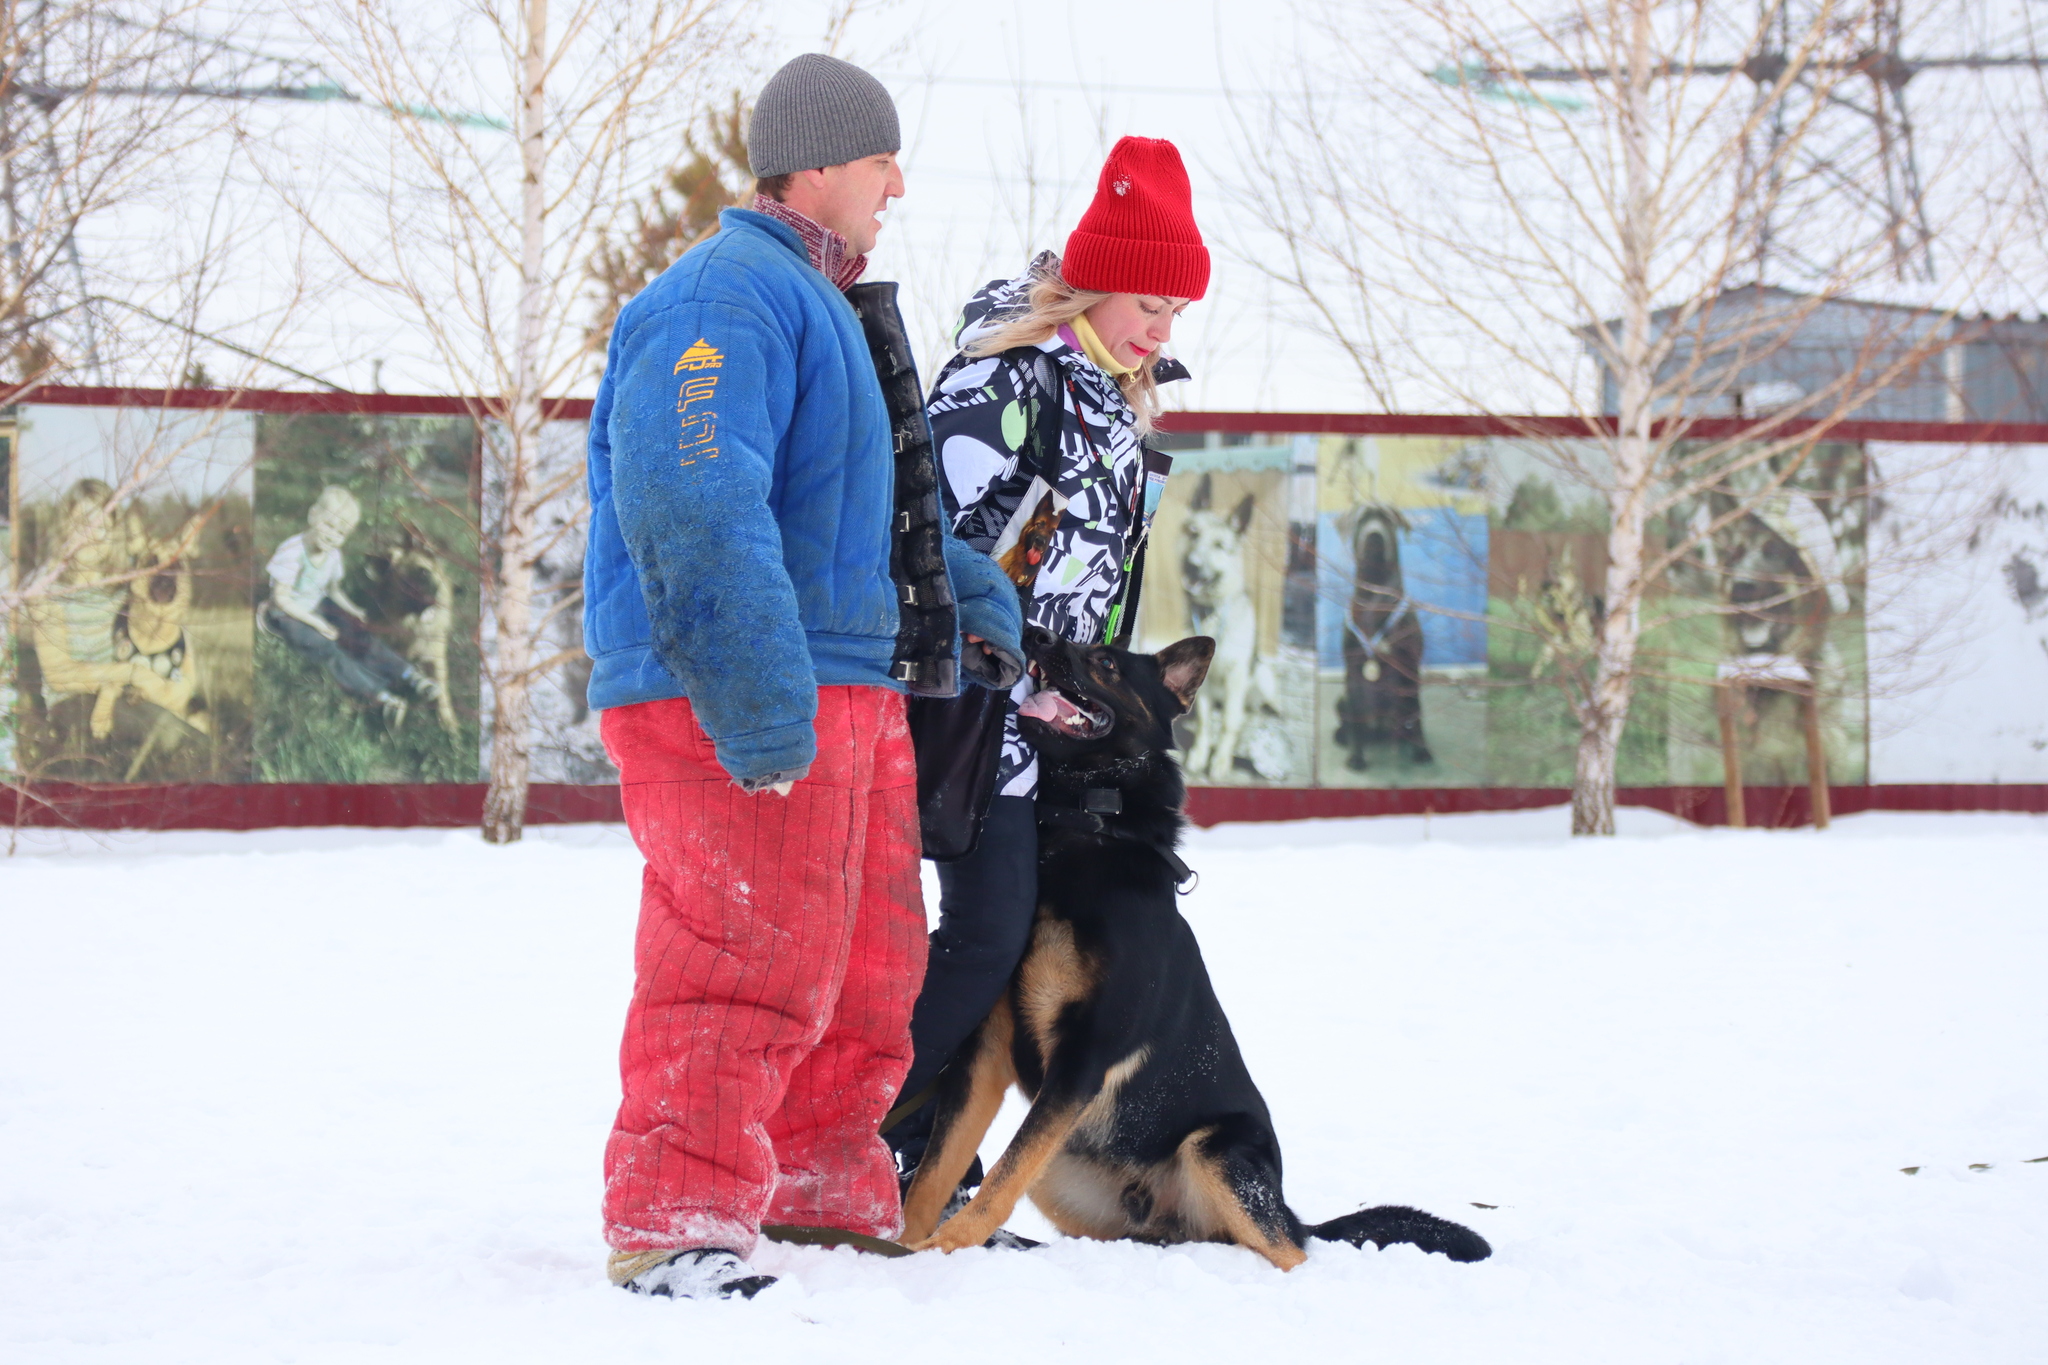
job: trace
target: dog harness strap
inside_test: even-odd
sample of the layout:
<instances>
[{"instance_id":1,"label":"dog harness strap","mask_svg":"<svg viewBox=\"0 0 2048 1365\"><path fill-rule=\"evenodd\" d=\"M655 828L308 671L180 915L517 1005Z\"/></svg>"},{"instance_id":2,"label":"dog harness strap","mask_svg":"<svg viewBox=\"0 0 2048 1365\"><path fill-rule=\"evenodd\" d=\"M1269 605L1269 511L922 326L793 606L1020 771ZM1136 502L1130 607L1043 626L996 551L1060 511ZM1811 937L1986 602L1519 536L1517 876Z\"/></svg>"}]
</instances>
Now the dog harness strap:
<instances>
[{"instance_id":1,"label":"dog harness strap","mask_svg":"<svg viewBox=\"0 0 2048 1365\"><path fill-rule=\"evenodd\" d=\"M1160 456L1141 440L1139 466L1133 486L1123 551L1120 557L1121 581L1104 620L1100 643L1116 644L1134 581L1134 565L1148 538L1152 515L1156 511L1172 461L1170 456ZM1080 438L1092 466L1110 464L1089 434L1084 414L1085 406L1071 376L1063 376L1064 386L1075 410ZM1159 468L1153 468L1156 456Z\"/></svg>"},{"instance_id":2,"label":"dog harness strap","mask_svg":"<svg viewBox=\"0 0 2048 1365\"><path fill-rule=\"evenodd\" d=\"M1413 605L1409 598L1401 597L1397 608L1371 637L1367 637L1346 612L1343 618L1346 629L1365 649L1369 656L1377 657L1380 648L1393 628L1408 616L1413 614Z\"/></svg>"}]
</instances>

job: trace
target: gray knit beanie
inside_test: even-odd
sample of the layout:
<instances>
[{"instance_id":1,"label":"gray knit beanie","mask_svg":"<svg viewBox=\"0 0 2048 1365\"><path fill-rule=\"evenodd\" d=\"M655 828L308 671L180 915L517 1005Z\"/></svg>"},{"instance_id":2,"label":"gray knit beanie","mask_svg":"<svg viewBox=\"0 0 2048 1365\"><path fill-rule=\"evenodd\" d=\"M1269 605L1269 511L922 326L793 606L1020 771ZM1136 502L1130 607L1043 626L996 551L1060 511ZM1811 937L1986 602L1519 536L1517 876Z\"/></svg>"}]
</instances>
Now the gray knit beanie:
<instances>
[{"instance_id":1,"label":"gray knit beanie","mask_svg":"<svg viewBox=\"0 0 2048 1365\"><path fill-rule=\"evenodd\" d=\"M890 94L876 78L858 67L824 54L806 54L789 61L769 79L756 102L747 136L752 173L761 178L835 165L874 155L900 151L901 139L897 112Z\"/></svg>"}]
</instances>

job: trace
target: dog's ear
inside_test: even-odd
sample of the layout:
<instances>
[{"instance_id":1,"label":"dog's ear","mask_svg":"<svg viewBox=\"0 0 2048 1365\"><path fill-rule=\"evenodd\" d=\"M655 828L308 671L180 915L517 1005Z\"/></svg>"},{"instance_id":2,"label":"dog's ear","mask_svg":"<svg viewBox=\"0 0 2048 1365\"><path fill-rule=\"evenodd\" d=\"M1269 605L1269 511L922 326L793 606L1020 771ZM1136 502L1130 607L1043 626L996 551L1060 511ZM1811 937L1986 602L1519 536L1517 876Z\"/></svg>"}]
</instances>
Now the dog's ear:
<instances>
[{"instance_id":1,"label":"dog's ear","mask_svg":"<svg viewBox=\"0 0 2048 1365\"><path fill-rule=\"evenodd\" d=\"M1215 642L1211 637L1197 636L1181 640L1154 655L1162 671L1162 680L1181 702L1184 708L1191 707L1196 693L1204 681L1215 651Z\"/></svg>"},{"instance_id":2,"label":"dog's ear","mask_svg":"<svg viewBox=\"0 0 2048 1365\"><path fill-rule=\"evenodd\" d=\"M1205 472L1189 502L1189 511L1207 511L1212 507L1213 487L1211 474Z\"/></svg>"},{"instance_id":3,"label":"dog's ear","mask_svg":"<svg viewBox=\"0 0 2048 1365\"><path fill-rule=\"evenodd\" d=\"M1255 509L1255 495L1246 494L1233 511L1230 518L1230 523L1237 534L1243 535L1247 530Z\"/></svg>"}]
</instances>

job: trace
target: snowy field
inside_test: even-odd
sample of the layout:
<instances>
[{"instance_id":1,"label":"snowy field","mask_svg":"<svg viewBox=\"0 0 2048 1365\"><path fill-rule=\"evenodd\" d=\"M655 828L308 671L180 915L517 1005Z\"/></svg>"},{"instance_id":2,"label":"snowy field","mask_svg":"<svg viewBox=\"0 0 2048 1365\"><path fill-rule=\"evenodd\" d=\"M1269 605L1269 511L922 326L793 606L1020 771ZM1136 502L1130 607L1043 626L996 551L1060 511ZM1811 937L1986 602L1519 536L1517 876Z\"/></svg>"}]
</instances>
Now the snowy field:
<instances>
[{"instance_id":1,"label":"snowy field","mask_svg":"<svg viewBox=\"0 0 2048 1365\"><path fill-rule=\"evenodd\" d=\"M1629 811L1618 841L1573 843L1553 812L1225 828L1193 836L1188 854L1204 881L1185 905L1285 1145L1291 1202L1313 1220L1372 1202L1410 1202L1477 1227L1497 1249L1489 1263L1322 1246L1290 1276L1235 1248L1058 1243L1040 1251L884 1260L843 1252L765 1247L758 1261L785 1278L755 1301L705 1304L632 1298L602 1280L597 1168L611 1108L639 865L617 828L540 830L514 850L485 849L470 833L32 836L0 868L0 1360L11 1362L505 1362L1034 1360L1741 1363L2038 1362L2048 1357L2048 1162L2048 1053L2048 821L2008 816L1854 816L1828 834L1703 831ZM984 1151L992 1158L1017 1117L1014 1105Z\"/></svg>"}]
</instances>

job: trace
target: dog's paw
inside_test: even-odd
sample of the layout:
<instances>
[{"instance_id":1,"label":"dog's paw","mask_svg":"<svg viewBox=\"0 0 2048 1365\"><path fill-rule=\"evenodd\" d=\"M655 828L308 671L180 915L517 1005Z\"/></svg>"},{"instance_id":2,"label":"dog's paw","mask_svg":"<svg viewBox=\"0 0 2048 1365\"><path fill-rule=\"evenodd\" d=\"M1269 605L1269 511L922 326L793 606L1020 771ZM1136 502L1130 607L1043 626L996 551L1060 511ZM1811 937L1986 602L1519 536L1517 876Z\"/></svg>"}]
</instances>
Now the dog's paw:
<instances>
[{"instance_id":1,"label":"dog's paw","mask_svg":"<svg viewBox=\"0 0 2048 1365\"><path fill-rule=\"evenodd\" d=\"M966 1225L967 1220L957 1216L941 1226L933 1235L912 1246L913 1251L930 1249L948 1253L965 1248L982 1246L987 1239L988 1233Z\"/></svg>"}]
</instances>

